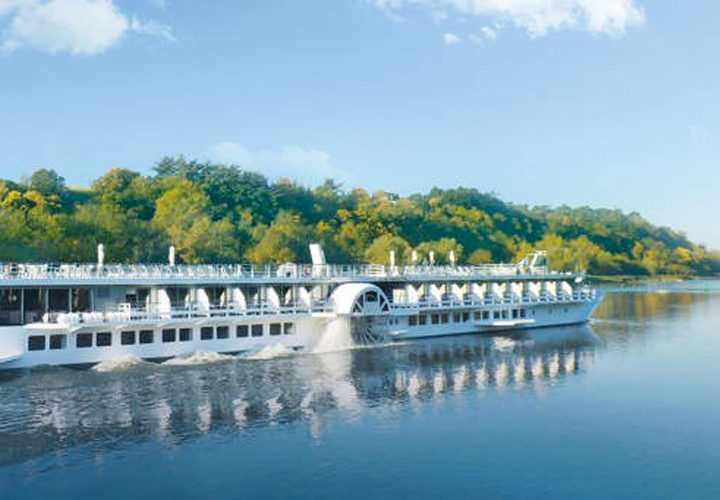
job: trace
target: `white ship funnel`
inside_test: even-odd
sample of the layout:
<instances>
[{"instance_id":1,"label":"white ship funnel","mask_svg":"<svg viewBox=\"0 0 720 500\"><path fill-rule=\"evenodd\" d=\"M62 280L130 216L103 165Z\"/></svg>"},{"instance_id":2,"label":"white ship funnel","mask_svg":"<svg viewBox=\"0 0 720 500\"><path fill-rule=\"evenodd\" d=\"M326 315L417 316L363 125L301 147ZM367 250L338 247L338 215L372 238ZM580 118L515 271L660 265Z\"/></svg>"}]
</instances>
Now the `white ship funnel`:
<instances>
[{"instance_id":1,"label":"white ship funnel","mask_svg":"<svg viewBox=\"0 0 720 500\"><path fill-rule=\"evenodd\" d=\"M102 244L98 244L97 249L97 262L98 266L102 267L104 263L105 254L104 249L104 245Z\"/></svg>"},{"instance_id":2,"label":"white ship funnel","mask_svg":"<svg viewBox=\"0 0 720 500\"><path fill-rule=\"evenodd\" d=\"M171 266L175 266L175 255L176 251L174 246L172 244L169 248L169 253L168 257L169 265Z\"/></svg>"},{"instance_id":3,"label":"white ship funnel","mask_svg":"<svg viewBox=\"0 0 720 500\"><path fill-rule=\"evenodd\" d=\"M313 265L326 265L326 260L325 256L324 251L321 245L316 243L309 244L309 246L312 261Z\"/></svg>"}]
</instances>

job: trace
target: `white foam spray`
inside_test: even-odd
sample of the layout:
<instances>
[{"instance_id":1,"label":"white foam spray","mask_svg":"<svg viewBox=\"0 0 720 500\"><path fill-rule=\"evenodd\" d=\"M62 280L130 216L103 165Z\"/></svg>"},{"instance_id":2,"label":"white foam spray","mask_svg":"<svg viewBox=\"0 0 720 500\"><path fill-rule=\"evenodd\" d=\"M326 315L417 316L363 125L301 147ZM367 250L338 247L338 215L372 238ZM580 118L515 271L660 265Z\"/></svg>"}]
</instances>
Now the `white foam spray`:
<instances>
[{"instance_id":1,"label":"white foam spray","mask_svg":"<svg viewBox=\"0 0 720 500\"><path fill-rule=\"evenodd\" d=\"M273 345L264 347L258 351L250 352L244 354L240 356L241 359L258 360L267 360L290 355L295 352L281 344Z\"/></svg>"},{"instance_id":2,"label":"white foam spray","mask_svg":"<svg viewBox=\"0 0 720 500\"><path fill-rule=\"evenodd\" d=\"M98 372L111 372L127 370L139 367L152 365L152 363L141 359L133 355L130 355L103 361L93 366L91 370Z\"/></svg>"},{"instance_id":3,"label":"white foam spray","mask_svg":"<svg viewBox=\"0 0 720 500\"><path fill-rule=\"evenodd\" d=\"M314 347L313 352L318 353L331 352L350 349L355 346L352 339L350 325L350 320L346 318L336 318L329 321L324 328L319 341Z\"/></svg>"},{"instance_id":4,"label":"white foam spray","mask_svg":"<svg viewBox=\"0 0 720 500\"><path fill-rule=\"evenodd\" d=\"M172 358L162 363L164 366L188 366L205 364L222 362L226 362L235 359L235 356L214 352L197 351L189 356Z\"/></svg>"}]
</instances>

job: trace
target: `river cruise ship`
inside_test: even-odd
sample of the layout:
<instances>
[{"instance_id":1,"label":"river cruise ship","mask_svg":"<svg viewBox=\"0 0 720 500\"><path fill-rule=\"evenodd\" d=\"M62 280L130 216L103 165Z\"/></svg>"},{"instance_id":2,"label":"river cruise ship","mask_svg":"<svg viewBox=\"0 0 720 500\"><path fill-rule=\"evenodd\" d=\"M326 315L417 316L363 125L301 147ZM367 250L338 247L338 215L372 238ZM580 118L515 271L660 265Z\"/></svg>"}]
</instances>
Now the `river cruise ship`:
<instances>
[{"instance_id":1,"label":"river cruise ship","mask_svg":"<svg viewBox=\"0 0 720 500\"><path fill-rule=\"evenodd\" d=\"M47 365L88 365L130 357L154 360L188 356L198 352L239 353L276 347L293 351L317 352L343 348L360 344L380 344L404 339L583 323L587 321L600 300L600 294L584 283L584 274L550 271L544 251L531 254L518 263L474 266L420 264L395 266L392 254L389 265L327 265L321 246L311 246L312 263L257 267L246 265L175 265L172 250L169 264L137 265L104 264L101 247L97 264L0 264L0 370Z\"/></svg>"}]
</instances>

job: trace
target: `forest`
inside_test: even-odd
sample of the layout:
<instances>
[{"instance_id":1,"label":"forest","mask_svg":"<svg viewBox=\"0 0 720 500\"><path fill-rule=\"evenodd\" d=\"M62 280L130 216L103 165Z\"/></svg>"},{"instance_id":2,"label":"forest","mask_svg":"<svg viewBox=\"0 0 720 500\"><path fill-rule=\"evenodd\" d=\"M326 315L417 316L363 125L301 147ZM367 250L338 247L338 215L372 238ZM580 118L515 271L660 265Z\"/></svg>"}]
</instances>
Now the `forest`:
<instances>
[{"instance_id":1,"label":"forest","mask_svg":"<svg viewBox=\"0 0 720 500\"><path fill-rule=\"evenodd\" d=\"M368 262L387 263L390 250L394 250L398 264L408 262L413 249L425 261L432 250L437 264L446 264L451 250L460 265L516 261L535 249L547 250L552 268L563 270L582 270L594 275L644 275L711 276L720 272L720 255L688 240L684 233L651 224L638 214L612 209L530 206L509 203L473 188L438 189L405 197L385 191L370 193L360 188L346 190L332 179L312 188L283 178L273 182L263 175L236 166L188 160L183 157L166 157L156 163L151 176L125 169L112 169L87 188L68 188L63 177L52 169L40 169L21 181L0 180L0 261L93 262L99 242L105 245L106 263L167 262L168 246L175 245L179 263L249 262L259 264L309 261L308 242L321 242L330 263Z\"/></svg>"}]
</instances>

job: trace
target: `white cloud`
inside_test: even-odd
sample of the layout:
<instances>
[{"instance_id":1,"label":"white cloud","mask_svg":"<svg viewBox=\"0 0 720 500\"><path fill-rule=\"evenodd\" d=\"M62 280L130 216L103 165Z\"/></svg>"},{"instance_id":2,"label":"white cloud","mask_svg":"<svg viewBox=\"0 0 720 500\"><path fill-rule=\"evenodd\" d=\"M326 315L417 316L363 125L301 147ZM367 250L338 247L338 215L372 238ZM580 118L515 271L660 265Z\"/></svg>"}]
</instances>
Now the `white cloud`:
<instances>
[{"instance_id":1,"label":"white cloud","mask_svg":"<svg viewBox=\"0 0 720 500\"><path fill-rule=\"evenodd\" d=\"M494 41L498 38L499 34L499 26L492 27L490 26L485 26L481 28L481 32L484 38L490 41Z\"/></svg>"},{"instance_id":2,"label":"white cloud","mask_svg":"<svg viewBox=\"0 0 720 500\"><path fill-rule=\"evenodd\" d=\"M7 18L7 24L0 35L3 50L8 53L22 47L29 47L51 53L67 52L73 55L95 55L103 52L119 43L126 33L131 32L154 36L170 42L175 41L170 27L153 21L143 22L134 17L130 19L118 9L113 0L0 0L0 20Z\"/></svg>"},{"instance_id":3,"label":"white cloud","mask_svg":"<svg viewBox=\"0 0 720 500\"><path fill-rule=\"evenodd\" d=\"M149 35L157 37L169 43L176 43L177 41L170 26L150 20L146 22L140 21L137 17L133 16L130 25L131 30L137 33Z\"/></svg>"},{"instance_id":4,"label":"white cloud","mask_svg":"<svg viewBox=\"0 0 720 500\"><path fill-rule=\"evenodd\" d=\"M333 165L327 152L315 149L307 149L296 146L288 146L278 149L270 149L251 151L236 142L222 142L212 147L211 155L214 160L229 163L237 164L246 169L256 169L273 177L285 177L305 183L317 183L329 178L344 181L349 181L351 177L350 173Z\"/></svg>"},{"instance_id":5,"label":"white cloud","mask_svg":"<svg viewBox=\"0 0 720 500\"><path fill-rule=\"evenodd\" d=\"M456 35L452 33L445 33L443 36L443 40L446 45L454 45L460 43L460 38Z\"/></svg>"},{"instance_id":6,"label":"white cloud","mask_svg":"<svg viewBox=\"0 0 720 500\"><path fill-rule=\"evenodd\" d=\"M532 37L544 36L550 32L565 29L576 29L603 34L621 34L630 27L644 23L644 11L636 4L637 0L367 0L387 12L397 13L404 10L413 9L428 10L433 13L442 10L467 18L483 18L502 23L507 23L525 31Z\"/></svg>"}]
</instances>

